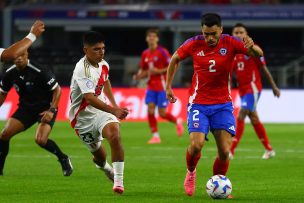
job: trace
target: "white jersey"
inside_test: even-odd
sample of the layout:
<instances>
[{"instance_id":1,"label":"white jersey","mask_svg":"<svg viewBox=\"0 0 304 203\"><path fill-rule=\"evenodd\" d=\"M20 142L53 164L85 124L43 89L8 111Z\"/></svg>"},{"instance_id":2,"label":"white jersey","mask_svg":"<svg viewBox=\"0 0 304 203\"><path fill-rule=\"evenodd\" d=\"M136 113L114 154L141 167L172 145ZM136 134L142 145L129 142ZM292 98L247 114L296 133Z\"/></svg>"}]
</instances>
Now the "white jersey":
<instances>
[{"instance_id":1,"label":"white jersey","mask_svg":"<svg viewBox=\"0 0 304 203\"><path fill-rule=\"evenodd\" d=\"M105 94L104 96L103 92L103 88L104 84L108 79L109 75L109 66L107 62L103 59L98 65L99 67L97 68L91 65L86 58L85 55L76 65L73 74L71 82L70 91L70 96L71 104L69 108L69 119L73 128L80 130L89 127L86 125L90 125L94 118L97 112L101 111L92 106L87 104L83 96L86 93L94 93L98 98L104 102L106 102Z\"/></svg>"},{"instance_id":2,"label":"white jersey","mask_svg":"<svg viewBox=\"0 0 304 203\"><path fill-rule=\"evenodd\" d=\"M0 48L0 60L1 62L1 57L2 53L5 49L4 48Z\"/></svg>"}]
</instances>

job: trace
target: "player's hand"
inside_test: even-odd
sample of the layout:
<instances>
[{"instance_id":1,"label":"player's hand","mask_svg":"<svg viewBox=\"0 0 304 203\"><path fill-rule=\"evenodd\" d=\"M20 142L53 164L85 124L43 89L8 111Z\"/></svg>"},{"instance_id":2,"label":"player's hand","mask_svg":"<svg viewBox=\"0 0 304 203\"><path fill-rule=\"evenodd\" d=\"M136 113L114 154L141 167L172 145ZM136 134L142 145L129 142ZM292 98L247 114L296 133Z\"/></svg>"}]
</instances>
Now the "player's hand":
<instances>
[{"instance_id":1,"label":"player's hand","mask_svg":"<svg viewBox=\"0 0 304 203\"><path fill-rule=\"evenodd\" d=\"M178 100L177 99L174 94L171 88L170 89L166 89L166 96L167 98L170 103L174 103Z\"/></svg>"},{"instance_id":2,"label":"player's hand","mask_svg":"<svg viewBox=\"0 0 304 203\"><path fill-rule=\"evenodd\" d=\"M32 26L30 32L32 33L37 37L39 37L42 33L43 32L45 31L45 27L44 22L40 20L36 20L34 24Z\"/></svg>"},{"instance_id":3,"label":"player's hand","mask_svg":"<svg viewBox=\"0 0 304 203\"><path fill-rule=\"evenodd\" d=\"M251 38L248 36L247 36L243 39L244 43L244 46L249 49L251 49L253 47L254 43L252 39L253 38Z\"/></svg>"},{"instance_id":4,"label":"player's hand","mask_svg":"<svg viewBox=\"0 0 304 203\"><path fill-rule=\"evenodd\" d=\"M118 118L122 120L125 119L129 112L130 111L126 108L115 108L113 114Z\"/></svg>"},{"instance_id":5,"label":"player's hand","mask_svg":"<svg viewBox=\"0 0 304 203\"><path fill-rule=\"evenodd\" d=\"M274 89L273 87L273 92L274 96L278 97L279 99L280 95L280 91L279 88L275 87Z\"/></svg>"},{"instance_id":6,"label":"player's hand","mask_svg":"<svg viewBox=\"0 0 304 203\"><path fill-rule=\"evenodd\" d=\"M41 121L43 123L47 123L51 121L53 119L54 113L49 111L45 111L39 114L42 116Z\"/></svg>"},{"instance_id":7,"label":"player's hand","mask_svg":"<svg viewBox=\"0 0 304 203\"><path fill-rule=\"evenodd\" d=\"M132 79L136 81L140 79L139 78L138 74L134 74L132 78L134 78Z\"/></svg>"}]
</instances>

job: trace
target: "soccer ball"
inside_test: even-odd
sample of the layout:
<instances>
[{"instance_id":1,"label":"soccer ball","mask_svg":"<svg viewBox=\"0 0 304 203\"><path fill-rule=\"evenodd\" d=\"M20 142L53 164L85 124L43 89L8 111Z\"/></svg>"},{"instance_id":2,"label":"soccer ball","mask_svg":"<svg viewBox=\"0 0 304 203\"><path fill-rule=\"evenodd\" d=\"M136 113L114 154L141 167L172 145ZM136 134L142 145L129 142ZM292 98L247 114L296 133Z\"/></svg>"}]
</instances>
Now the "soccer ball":
<instances>
[{"instance_id":1,"label":"soccer ball","mask_svg":"<svg viewBox=\"0 0 304 203\"><path fill-rule=\"evenodd\" d=\"M226 176L222 175L213 175L207 182L206 187L206 191L209 196L215 199L224 199L228 197L231 194L232 190L232 185L230 181Z\"/></svg>"}]
</instances>

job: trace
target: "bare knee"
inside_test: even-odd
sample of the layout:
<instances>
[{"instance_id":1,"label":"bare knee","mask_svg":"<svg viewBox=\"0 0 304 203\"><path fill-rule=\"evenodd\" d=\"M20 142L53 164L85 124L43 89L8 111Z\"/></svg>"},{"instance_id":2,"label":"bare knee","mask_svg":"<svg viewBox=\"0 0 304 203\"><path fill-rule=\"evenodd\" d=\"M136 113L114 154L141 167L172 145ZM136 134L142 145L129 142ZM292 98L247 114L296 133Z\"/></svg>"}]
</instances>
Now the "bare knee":
<instances>
[{"instance_id":1,"label":"bare knee","mask_svg":"<svg viewBox=\"0 0 304 203\"><path fill-rule=\"evenodd\" d=\"M114 125L110 126L107 132L107 138L110 144L112 144L110 143L116 144L120 143L120 134L119 127L117 125Z\"/></svg>"},{"instance_id":2,"label":"bare knee","mask_svg":"<svg viewBox=\"0 0 304 203\"><path fill-rule=\"evenodd\" d=\"M166 118L166 111L159 111L159 116L162 118Z\"/></svg>"},{"instance_id":3,"label":"bare knee","mask_svg":"<svg viewBox=\"0 0 304 203\"><path fill-rule=\"evenodd\" d=\"M203 141L201 141L197 139L193 139L193 141L192 139L190 145L191 151L195 154L196 154L200 152L203 146Z\"/></svg>"},{"instance_id":4,"label":"bare knee","mask_svg":"<svg viewBox=\"0 0 304 203\"><path fill-rule=\"evenodd\" d=\"M219 151L219 159L224 162L228 160L229 160L229 148L227 148L227 149Z\"/></svg>"},{"instance_id":5,"label":"bare knee","mask_svg":"<svg viewBox=\"0 0 304 203\"><path fill-rule=\"evenodd\" d=\"M47 137L42 135L43 134L38 133L35 138L36 145L37 144L41 146L45 146L47 142L48 138Z\"/></svg>"}]
</instances>

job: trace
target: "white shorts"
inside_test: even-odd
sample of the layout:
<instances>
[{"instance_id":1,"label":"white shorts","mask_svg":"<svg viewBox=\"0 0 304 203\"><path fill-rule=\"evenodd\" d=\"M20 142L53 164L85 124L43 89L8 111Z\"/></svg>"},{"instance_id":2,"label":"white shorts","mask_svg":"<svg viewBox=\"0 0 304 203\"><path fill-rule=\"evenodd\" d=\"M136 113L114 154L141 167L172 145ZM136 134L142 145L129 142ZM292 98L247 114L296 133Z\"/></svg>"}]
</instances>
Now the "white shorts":
<instances>
[{"instance_id":1,"label":"white shorts","mask_svg":"<svg viewBox=\"0 0 304 203\"><path fill-rule=\"evenodd\" d=\"M78 128L80 129L75 128L75 130L82 142L86 145L90 152L94 152L98 150L101 145L101 141L103 140L102 131L103 129L107 124L115 122L115 123L119 123L119 120L112 114L105 112L101 111L96 114L96 115L93 120L78 120L77 122L77 126L85 126L85 128Z\"/></svg>"}]
</instances>

